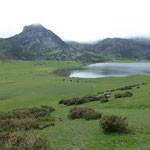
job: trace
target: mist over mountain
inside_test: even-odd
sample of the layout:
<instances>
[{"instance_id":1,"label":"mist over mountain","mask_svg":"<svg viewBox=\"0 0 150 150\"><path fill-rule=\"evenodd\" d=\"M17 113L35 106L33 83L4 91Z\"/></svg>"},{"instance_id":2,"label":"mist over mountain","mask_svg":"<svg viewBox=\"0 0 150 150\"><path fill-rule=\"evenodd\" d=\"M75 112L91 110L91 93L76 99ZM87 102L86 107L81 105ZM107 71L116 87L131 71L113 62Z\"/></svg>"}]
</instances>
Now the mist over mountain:
<instances>
[{"instance_id":1,"label":"mist over mountain","mask_svg":"<svg viewBox=\"0 0 150 150\"><path fill-rule=\"evenodd\" d=\"M11 59L30 60L38 60L42 59L53 60L70 60L81 61L86 63L95 62L102 62L110 60L111 58L124 59L150 60L150 39L144 38L125 39L121 38L108 38L97 42L89 43L81 43L70 41L65 42L61 38L51 31L46 29L46 28L39 24L32 24L34 25L25 26L21 33L9 38L0 38L0 58L2 59L7 58Z\"/></svg>"}]
</instances>

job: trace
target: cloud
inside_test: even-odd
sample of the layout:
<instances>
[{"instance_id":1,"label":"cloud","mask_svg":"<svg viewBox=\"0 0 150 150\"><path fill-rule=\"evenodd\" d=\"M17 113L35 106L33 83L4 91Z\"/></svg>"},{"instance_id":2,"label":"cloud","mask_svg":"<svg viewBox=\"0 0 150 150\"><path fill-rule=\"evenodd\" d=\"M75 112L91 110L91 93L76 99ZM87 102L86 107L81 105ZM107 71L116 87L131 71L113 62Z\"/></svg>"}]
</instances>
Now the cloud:
<instances>
[{"instance_id":1,"label":"cloud","mask_svg":"<svg viewBox=\"0 0 150 150\"><path fill-rule=\"evenodd\" d=\"M23 26L35 23L40 23L47 28L54 32L63 39L67 40L86 41L95 40L108 37L122 37L145 36L150 36L150 19L149 21L150 13L150 0L12 0L14 1L6 0L2 0L0 7L0 17L1 21L0 28L0 37L6 37L11 36L22 31Z\"/></svg>"}]
</instances>

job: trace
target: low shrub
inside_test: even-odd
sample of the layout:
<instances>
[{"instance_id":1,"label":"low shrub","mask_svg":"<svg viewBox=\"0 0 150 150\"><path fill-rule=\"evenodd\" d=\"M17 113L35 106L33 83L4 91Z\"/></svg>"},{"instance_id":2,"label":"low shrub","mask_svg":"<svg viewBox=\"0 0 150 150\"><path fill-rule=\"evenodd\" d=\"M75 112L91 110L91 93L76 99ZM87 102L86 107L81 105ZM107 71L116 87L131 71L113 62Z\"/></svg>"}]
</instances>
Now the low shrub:
<instances>
[{"instance_id":1,"label":"low shrub","mask_svg":"<svg viewBox=\"0 0 150 150\"><path fill-rule=\"evenodd\" d=\"M71 106L71 105L75 105L75 101L71 100L73 101L69 100L66 104L65 102L64 105Z\"/></svg>"},{"instance_id":2,"label":"low shrub","mask_svg":"<svg viewBox=\"0 0 150 150\"><path fill-rule=\"evenodd\" d=\"M100 92L97 94L104 94L102 95L91 96L81 97L82 98L75 97L71 99L64 99L59 101L59 104L63 104L67 106L76 105L78 105L94 101L99 101L103 103L106 102L110 101L109 100L105 98L109 98L111 93L115 91L122 90L129 90L133 88L134 87L138 87L139 85L140 84L135 84L133 85L125 86L120 88L109 90L105 92ZM115 95L115 98L127 97L131 97L133 94L131 92L128 92L124 93L119 93Z\"/></svg>"},{"instance_id":3,"label":"low shrub","mask_svg":"<svg viewBox=\"0 0 150 150\"><path fill-rule=\"evenodd\" d=\"M133 88L130 86L125 86L121 88L118 89L121 90L129 90Z\"/></svg>"},{"instance_id":4,"label":"low shrub","mask_svg":"<svg viewBox=\"0 0 150 150\"><path fill-rule=\"evenodd\" d=\"M146 83L142 83L142 85L149 85Z\"/></svg>"},{"instance_id":5,"label":"low shrub","mask_svg":"<svg viewBox=\"0 0 150 150\"><path fill-rule=\"evenodd\" d=\"M41 105L40 107L45 110L48 110L50 112L56 111L54 110L56 109L50 106L45 105Z\"/></svg>"},{"instance_id":6,"label":"low shrub","mask_svg":"<svg viewBox=\"0 0 150 150\"><path fill-rule=\"evenodd\" d=\"M85 118L86 120L97 119L101 118L102 113L98 112L97 112L94 110L90 108L82 107L84 108L75 107L71 109L68 115L69 120L70 119Z\"/></svg>"},{"instance_id":7,"label":"low shrub","mask_svg":"<svg viewBox=\"0 0 150 150\"><path fill-rule=\"evenodd\" d=\"M64 106L65 105L67 105L72 101L70 99L67 99L63 101Z\"/></svg>"},{"instance_id":8,"label":"low shrub","mask_svg":"<svg viewBox=\"0 0 150 150\"><path fill-rule=\"evenodd\" d=\"M95 96L89 96L85 98L89 101L99 101L101 97Z\"/></svg>"},{"instance_id":9,"label":"low shrub","mask_svg":"<svg viewBox=\"0 0 150 150\"><path fill-rule=\"evenodd\" d=\"M83 114L83 118L87 119L85 120L90 120L94 119L95 120L101 118L102 114L102 113L99 112L99 113L92 110L89 110L84 113Z\"/></svg>"},{"instance_id":10,"label":"low shrub","mask_svg":"<svg viewBox=\"0 0 150 150\"><path fill-rule=\"evenodd\" d=\"M54 111L55 109L52 107L44 105L39 108L38 107L30 108L23 108L14 110L9 112L1 113L0 114L0 131L10 131L20 129L28 130L32 128L41 128L39 127L43 124L50 124L48 125L54 124L54 119L50 114L50 112ZM45 127L47 126L42 125Z\"/></svg>"},{"instance_id":11,"label":"low shrub","mask_svg":"<svg viewBox=\"0 0 150 150\"><path fill-rule=\"evenodd\" d=\"M88 101L85 99L79 99L75 101L75 105L78 105L86 103Z\"/></svg>"},{"instance_id":12,"label":"low shrub","mask_svg":"<svg viewBox=\"0 0 150 150\"><path fill-rule=\"evenodd\" d=\"M105 116L100 120L100 124L104 130L104 131L109 132L122 132L126 131L128 125L127 120L127 118L125 117L114 115L107 115Z\"/></svg>"},{"instance_id":13,"label":"low shrub","mask_svg":"<svg viewBox=\"0 0 150 150\"><path fill-rule=\"evenodd\" d=\"M140 84L133 84L135 85L130 85L119 88L115 89L113 89L113 91L122 90L130 90L134 87L140 86ZM111 89L111 91L112 91L112 90Z\"/></svg>"},{"instance_id":14,"label":"low shrub","mask_svg":"<svg viewBox=\"0 0 150 150\"><path fill-rule=\"evenodd\" d=\"M109 98L104 97L100 99L100 102L103 103L110 101L107 99Z\"/></svg>"},{"instance_id":15,"label":"low shrub","mask_svg":"<svg viewBox=\"0 0 150 150\"><path fill-rule=\"evenodd\" d=\"M63 104L64 102L64 100L60 100L59 103L59 104Z\"/></svg>"},{"instance_id":16,"label":"low shrub","mask_svg":"<svg viewBox=\"0 0 150 150\"><path fill-rule=\"evenodd\" d=\"M68 115L69 120L70 119L74 119L81 118L83 117L83 113L90 109L91 108L85 108L75 107L71 109Z\"/></svg>"},{"instance_id":17,"label":"low shrub","mask_svg":"<svg viewBox=\"0 0 150 150\"><path fill-rule=\"evenodd\" d=\"M130 92L126 92L124 93L119 93L115 94L115 98L130 97L134 95Z\"/></svg>"},{"instance_id":18,"label":"low shrub","mask_svg":"<svg viewBox=\"0 0 150 150\"><path fill-rule=\"evenodd\" d=\"M23 129L28 130L32 128L39 128L39 124L40 125L38 121L32 118L24 118L22 119L8 119L0 121L0 132L3 131L11 131L19 129Z\"/></svg>"},{"instance_id":19,"label":"low shrub","mask_svg":"<svg viewBox=\"0 0 150 150\"><path fill-rule=\"evenodd\" d=\"M19 130L15 132L6 132L0 133L0 149L3 150L50 150L50 144L48 140L44 137L40 135L38 135L33 132L19 131Z\"/></svg>"},{"instance_id":20,"label":"low shrub","mask_svg":"<svg viewBox=\"0 0 150 150\"><path fill-rule=\"evenodd\" d=\"M60 100L59 103L59 104L63 104L68 106L73 105L78 105L93 101L98 101L102 98L101 97L95 96L89 96L87 97L83 97L81 98L75 97L71 99Z\"/></svg>"}]
</instances>

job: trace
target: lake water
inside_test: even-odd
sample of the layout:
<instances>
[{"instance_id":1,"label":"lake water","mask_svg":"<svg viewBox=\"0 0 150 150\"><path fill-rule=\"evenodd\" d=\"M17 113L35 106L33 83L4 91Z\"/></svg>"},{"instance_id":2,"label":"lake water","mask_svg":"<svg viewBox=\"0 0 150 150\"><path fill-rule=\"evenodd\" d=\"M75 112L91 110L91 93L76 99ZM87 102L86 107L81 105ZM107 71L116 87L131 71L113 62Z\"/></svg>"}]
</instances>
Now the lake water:
<instances>
[{"instance_id":1,"label":"lake water","mask_svg":"<svg viewBox=\"0 0 150 150\"><path fill-rule=\"evenodd\" d=\"M150 70L150 63L97 63L95 64L89 65L82 68L78 70L73 70L69 76L70 77L88 78L94 78L111 77L123 77L133 75L147 75Z\"/></svg>"}]
</instances>

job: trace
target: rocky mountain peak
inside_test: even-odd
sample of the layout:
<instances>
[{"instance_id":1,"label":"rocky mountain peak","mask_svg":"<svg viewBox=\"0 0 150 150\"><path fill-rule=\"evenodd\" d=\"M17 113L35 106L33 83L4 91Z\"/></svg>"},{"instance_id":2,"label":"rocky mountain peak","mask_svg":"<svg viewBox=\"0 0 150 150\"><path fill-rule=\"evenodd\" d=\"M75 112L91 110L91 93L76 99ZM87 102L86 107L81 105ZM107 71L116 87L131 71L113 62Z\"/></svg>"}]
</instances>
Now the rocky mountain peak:
<instances>
[{"instance_id":1,"label":"rocky mountain peak","mask_svg":"<svg viewBox=\"0 0 150 150\"><path fill-rule=\"evenodd\" d=\"M38 38L43 37L41 38L52 37L56 35L52 32L53 31L48 30L43 26L40 24L32 24L24 27L22 32L21 35L22 36L29 37Z\"/></svg>"},{"instance_id":2,"label":"rocky mountain peak","mask_svg":"<svg viewBox=\"0 0 150 150\"><path fill-rule=\"evenodd\" d=\"M28 32L37 31L35 32L46 30L46 28L40 24L33 24L26 26L23 28L23 32Z\"/></svg>"},{"instance_id":3,"label":"rocky mountain peak","mask_svg":"<svg viewBox=\"0 0 150 150\"><path fill-rule=\"evenodd\" d=\"M45 45L49 45L49 48L55 47L55 48L60 46L64 46L65 45L66 47L66 44L62 41L60 37L59 37L54 33L50 30L46 29L45 27L40 24L32 24L24 27L22 32L18 35L20 39L21 38L22 38L26 41L27 40L34 41L32 40L37 41L41 40L40 41L41 44L41 42L47 44Z\"/></svg>"},{"instance_id":4,"label":"rocky mountain peak","mask_svg":"<svg viewBox=\"0 0 150 150\"><path fill-rule=\"evenodd\" d=\"M71 53L67 44L58 36L53 32L52 31L47 29L43 26L40 24L32 24L24 27L22 32L21 33L7 39L1 40L0 41L0 55L2 52L6 52L9 57L26 60L37 60L45 58L50 53L54 51L58 52L59 50L58 56L58 60L71 60Z\"/></svg>"}]
</instances>

